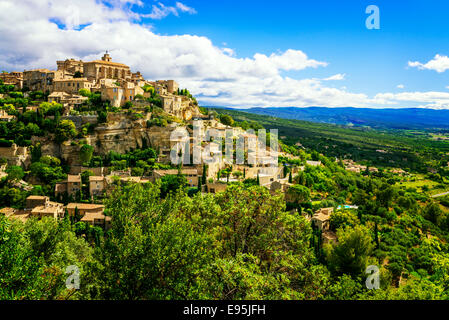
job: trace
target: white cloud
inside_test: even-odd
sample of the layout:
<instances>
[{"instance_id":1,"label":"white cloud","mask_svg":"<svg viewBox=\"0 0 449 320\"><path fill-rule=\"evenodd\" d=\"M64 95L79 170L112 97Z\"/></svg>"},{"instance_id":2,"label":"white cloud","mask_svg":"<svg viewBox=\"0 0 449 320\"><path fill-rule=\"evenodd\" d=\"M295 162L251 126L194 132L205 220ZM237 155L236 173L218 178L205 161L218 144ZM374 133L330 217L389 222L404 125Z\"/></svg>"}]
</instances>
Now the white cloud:
<instances>
[{"instance_id":1,"label":"white cloud","mask_svg":"<svg viewBox=\"0 0 449 320\"><path fill-rule=\"evenodd\" d=\"M424 64L420 62L417 61L413 62L409 61L408 64L411 67L417 67L418 69L425 70L423 69L438 71L436 72L441 73L449 69L449 57L436 54L434 58L426 63Z\"/></svg>"},{"instance_id":2,"label":"white cloud","mask_svg":"<svg viewBox=\"0 0 449 320\"><path fill-rule=\"evenodd\" d=\"M152 6L152 10L151 13L147 14L142 14L141 17L146 18L150 18L152 19L159 20L166 17L171 14L176 15L174 16L179 16L179 11L191 14L195 14L197 13L195 9L188 6L180 2L176 2L176 6L167 6L160 2L156 3L158 4Z\"/></svg>"},{"instance_id":3,"label":"white cloud","mask_svg":"<svg viewBox=\"0 0 449 320\"><path fill-rule=\"evenodd\" d=\"M335 81L344 80L346 75L344 74L338 73L340 74L336 74L327 78L322 79L322 80L327 81Z\"/></svg>"},{"instance_id":4,"label":"white cloud","mask_svg":"<svg viewBox=\"0 0 449 320\"><path fill-rule=\"evenodd\" d=\"M202 105L214 105L248 107L257 106L295 106L299 107L314 106L343 107L347 106L364 107L404 106L400 103L409 101L426 105L449 107L449 93L415 93L408 96L400 96L389 93L381 93L372 98L363 93L348 92L345 86L339 89L325 86L328 80L344 80L345 74L341 73L322 79L296 79L282 75L283 71L300 71L305 69L327 67L327 62L310 58L303 51L294 49L268 54L255 53L252 57L241 57L225 43L224 48L214 45L209 38L192 35L177 35L165 36L156 34L147 26L136 23L142 16L133 11L131 7L143 5L140 0L112 0L100 2L95 0L80 0L74 8L73 0L43 0L25 1L1 0L0 5L0 70L19 70L35 68L56 68L56 60L68 58L82 59L86 61L97 59L108 49L114 61L126 63L135 71L140 70L147 79L176 79L183 88L189 88ZM66 21L71 12L79 12L78 20L71 24ZM188 7L176 4L176 12L189 12ZM81 24L84 28L75 28Z\"/></svg>"},{"instance_id":5,"label":"white cloud","mask_svg":"<svg viewBox=\"0 0 449 320\"><path fill-rule=\"evenodd\" d=\"M397 85L397 88L402 89L406 87L402 84L398 84L400 85Z\"/></svg>"},{"instance_id":6,"label":"white cloud","mask_svg":"<svg viewBox=\"0 0 449 320\"><path fill-rule=\"evenodd\" d=\"M187 6L187 5L184 4L180 2L176 2L176 7L182 11L182 12L186 12L191 14L195 14L197 13L195 9Z\"/></svg>"},{"instance_id":7,"label":"white cloud","mask_svg":"<svg viewBox=\"0 0 449 320\"><path fill-rule=\"evenodd\" d=\"M403 103L405 102L418 104L418 107L432 108L445 109L449 109L449 92L444 92L431 91L427 92L412 92L390 93L379 93L373 98L378 101L388 101L391 103Z\"/></svg>"}]
</instances>

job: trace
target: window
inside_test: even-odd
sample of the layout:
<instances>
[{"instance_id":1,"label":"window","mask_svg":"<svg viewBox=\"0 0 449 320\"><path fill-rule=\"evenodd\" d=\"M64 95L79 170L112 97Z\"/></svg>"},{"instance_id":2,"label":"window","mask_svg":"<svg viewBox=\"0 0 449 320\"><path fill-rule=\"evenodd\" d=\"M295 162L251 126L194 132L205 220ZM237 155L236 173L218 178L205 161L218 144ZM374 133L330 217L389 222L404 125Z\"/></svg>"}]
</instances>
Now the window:
<instances>
[{"instance_id":1,"label":"window","mask_svg":"<svg viewBox=\"0 0 449 320\"><path fill-rule=\"evenodd\" d=\"M117 88L113 88L113 92L116 93L117 92Z\"/></svg>"}]
</instances>

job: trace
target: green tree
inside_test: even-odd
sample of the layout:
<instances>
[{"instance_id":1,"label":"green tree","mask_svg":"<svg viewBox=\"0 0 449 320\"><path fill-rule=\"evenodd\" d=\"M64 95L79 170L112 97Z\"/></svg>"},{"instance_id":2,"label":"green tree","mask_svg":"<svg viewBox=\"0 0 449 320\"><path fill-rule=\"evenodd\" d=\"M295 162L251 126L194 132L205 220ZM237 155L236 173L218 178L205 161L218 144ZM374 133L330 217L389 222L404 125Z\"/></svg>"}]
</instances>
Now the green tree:
<instances>
[{"instance_id":1,"label":"green tree","mask_svg":"<svg viewBox=\"0 0 449 320\"><path fill-rule=\"evenodd\" d=\"M9 166L6 170L7 175L8 173L7 179L10 181L16 181L21 180L24 176L25 175L23 170L22 167L18 166Z\"/></svg>"},{"instance_id":2,"label":"green tree","mask_svg":"<svg viewBox=\"0 0 449 320\"><path fill-rule=\"evenodd\" d=\"M301 185L293 185L288 188L287 193L289 199L293 202L299 203L306 202L310 199L310 192L309 188L306 187Z\"/></svg>"},{"instance_id":3,"label":"green tree","mask_svg":"<svg viewBox=\"0 0 449 320\"><path fill-rule=\"evenodd\" d=\"M83 144L81 147L79 152L81 164L88 165L92 158L94 149L93 147L87 144Z\"/></svg>"},{"instance_id":4,"label":"green tree","mask_svg":"<svg viewBox=\"0 0 449 320\"><path fill-rule=\"evenodd\" d=\"M225 114L221 114L223 115L220 115L220 122L225 125L232 126L234 124L234 120L233 119L230 115Z\"/></svg>"},{"instance_id":5,"label":"green tree","mask_svg":"<svg viewBox=\"0 0 449 320\"><path fill-rule=\"evenodd\" d=\"M57 127L55 131L55 138L56 142L61 143L75 137L77 134L76 128L74 123L70 120L62 120Z\"/></svg>"},{"instance_id":6,"label":"green tree","mask_svg":"<svg viewBox=\"0 0 449 320\"><path fill-rule=\"evenodd\" d=\"M338 244L331 245L327 248L328 252L327 253L330 269L337 274L348 274L352 276L359 276L364 272L371 253L374 248L370 234L370 231L365 226L359 225L352 228L350 227L337 229Z\"/></svg>"}]
</instances>

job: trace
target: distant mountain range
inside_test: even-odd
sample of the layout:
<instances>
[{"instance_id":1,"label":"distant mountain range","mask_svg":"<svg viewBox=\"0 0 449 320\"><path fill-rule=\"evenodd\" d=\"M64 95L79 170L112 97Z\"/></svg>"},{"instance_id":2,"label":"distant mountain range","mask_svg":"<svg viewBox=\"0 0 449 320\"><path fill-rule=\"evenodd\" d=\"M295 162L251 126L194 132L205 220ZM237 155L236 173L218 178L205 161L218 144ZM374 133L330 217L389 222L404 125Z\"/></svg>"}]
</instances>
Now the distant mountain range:
<instances>
[{"instance_id":1,"label":"distant mountain range","mask_svg":"<svg viewBox=\"0 0 449 320\"><path fill-rule=\"evenodd\" d=\"M306 121L337 124L342 125L365 126L382 128L405 129L449 129L449 110L440 110L417 108L391 109L355 108L351 107L339 108L313 107L302 108L292 107L272 107L268 108L261 108L239 109L236 110L257 114L289 119L305 120Z\"/></svg>"}]
</instances>

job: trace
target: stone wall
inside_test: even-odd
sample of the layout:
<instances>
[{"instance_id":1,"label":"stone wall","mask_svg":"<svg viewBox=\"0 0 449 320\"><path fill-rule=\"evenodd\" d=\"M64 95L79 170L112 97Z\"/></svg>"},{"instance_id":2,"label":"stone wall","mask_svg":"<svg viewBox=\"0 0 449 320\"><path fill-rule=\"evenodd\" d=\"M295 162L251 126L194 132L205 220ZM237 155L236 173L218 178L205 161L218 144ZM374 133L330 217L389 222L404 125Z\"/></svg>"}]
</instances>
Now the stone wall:
<instances>
[{"instance_id":1,"label":"stone wall","mask_svg":"<svg viewBox=\"0 0 449 320\"><path fill-rule=\"evenodd\" d=\"M14 144L10 147L0 147L0 158L6 158L8 165L13 166L11 165L18 166L27 167L30 165L31 161L31 157L29 151L27 147L20 147L15 144Z\"/></svg>"},{"instance_id":2,"label":"stone wall","mask_svg":"<svg viewBox=\"0 0 449 320\"><path fill-rule=\"evenodd\" d=\"M82 126L83 125L87 123L96 124L97 122L98 116L96 115L75 115L77 116L71 115L67 115L69 116L65 116L61 117L61 120L69 120L73 121L77 129L81 128Z\"/></svg>"}]
</instances>

